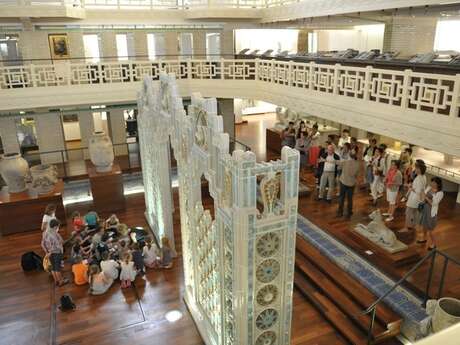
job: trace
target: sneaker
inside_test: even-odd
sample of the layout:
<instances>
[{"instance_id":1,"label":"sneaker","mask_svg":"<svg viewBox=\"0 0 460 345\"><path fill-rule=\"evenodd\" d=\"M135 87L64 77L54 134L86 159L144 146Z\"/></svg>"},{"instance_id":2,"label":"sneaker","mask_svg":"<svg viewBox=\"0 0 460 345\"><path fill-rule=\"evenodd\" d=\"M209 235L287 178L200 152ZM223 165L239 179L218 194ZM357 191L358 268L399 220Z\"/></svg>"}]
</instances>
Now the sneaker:
<instances>
[{"instance_id":1,"label":"sneaker","mask_svg":"<svg viewBox=\"0 0 460 345\"><path fill-rule=\"evenodd\" d=\"M385 222L389 222L394 220L394 218L395 217L391 216L387 218L386 217Z\"/></svg>"},{"instance_id":2,"label":"sneaker","mask_svg":"<svg viewBox=\"0 0 460 345\"><path fill-rule=\"evenodd\" d=\"M383 197L383 193L379 194L378 194L377 198L382 198Z\"/></svg>"},{"instance_id":3,"label":"sneaker","mask_svg":"<svg viewBox=\"0 0 460 345\"><path fill-rule=\"evenodd\" d=\"M388 212L380 214L383 216L388 216L386 217L390 216L390 213L386 213Z\"/></svg>"}]
</instances>

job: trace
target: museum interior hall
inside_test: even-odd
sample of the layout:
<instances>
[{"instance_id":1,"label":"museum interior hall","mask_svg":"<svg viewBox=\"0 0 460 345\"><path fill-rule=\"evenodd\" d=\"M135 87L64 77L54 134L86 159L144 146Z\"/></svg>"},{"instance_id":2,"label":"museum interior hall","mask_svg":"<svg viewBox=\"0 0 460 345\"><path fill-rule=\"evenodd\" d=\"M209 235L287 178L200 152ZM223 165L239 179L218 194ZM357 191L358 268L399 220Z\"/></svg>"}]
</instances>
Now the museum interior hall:
<instances>
[{"instance_id":1,"label":"museum interior hall","mask_svg":"<svg viewBox=\"0 0 460 345\"><path fill-rule=\"evenodd\" d=\"M0 345L460 345L460 27L460 0L0 0Z\"/></svg>"}]
</instances>

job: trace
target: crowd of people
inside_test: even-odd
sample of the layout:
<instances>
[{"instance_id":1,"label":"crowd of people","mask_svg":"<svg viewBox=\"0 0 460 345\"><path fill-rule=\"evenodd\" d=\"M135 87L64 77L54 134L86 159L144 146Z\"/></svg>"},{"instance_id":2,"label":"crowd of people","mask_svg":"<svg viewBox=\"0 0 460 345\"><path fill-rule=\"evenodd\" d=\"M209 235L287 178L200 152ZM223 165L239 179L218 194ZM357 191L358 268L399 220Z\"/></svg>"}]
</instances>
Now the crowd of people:
<instances>
[{"instance_id":1,"label":"crowd of people","mask_svg":"<svg viewBox=\"0 0 460 345\"><path fill-rule=\"evenodd\" d=\"M124 224L122 224L114 213L106 220L101 220L96 212L90 211L82 217L77 211L72 214L72 232L68 239L64 241L63 237L59 234L60 222L55 216L56 206L50 203L46 208L42 223L42 240L41 245L45 253L44 266L52 275L57 286L61 286L69 283L69 279L64 277L62 273L64 265L64 253L72 267L73 279L74 284L79 285L89 284L89 292L94 295L104 294L118 278L122 288L129 288L138 276L144 276L146 268L161 269L167 269L172 267L174 254L167 237L161 237L161 249L157 245L153 238L147 235L142 228L129 228Z\"/></svg>"},{"instance_id":2,"label":"crowd of people","mask_svg":"<svg viewBox=\"0 0 460 345\"><path fill-rule=\"evenodd\" d=\"M360 144L356 138L351 137L349 129L344 129L340 136L330 134L323 144L317 123L309 128L304 121L300 121L297 125L293 122L289 122L288 127L281 132L282 146L286 145L299 150L301 167L310 167L314 171L318 193L316 200L332 203L334 196L338 196L338 205L337 216L350 219L353 213L353 195L361 175L361 185L369 190L370 200L375 207L379 206L380 200L386 193L387 211L383 213L386 222L392 222L398 205L405 204L405 227L399 231L404 232L417 229L417 242L422 243L429 241L428 248L432 249L436 247L436 242L433 233L436 223L439 205L444 195L442 189L442 180L438 177L433 177L429 183L425 175L427 168L423 160L414 160L411 147L406 147L396 160L387 150L387 146L383 143L379 145L375 138L370 138L367 146ZM344 213L345 202L347 207Z\"/></svg>"}]
</instances>

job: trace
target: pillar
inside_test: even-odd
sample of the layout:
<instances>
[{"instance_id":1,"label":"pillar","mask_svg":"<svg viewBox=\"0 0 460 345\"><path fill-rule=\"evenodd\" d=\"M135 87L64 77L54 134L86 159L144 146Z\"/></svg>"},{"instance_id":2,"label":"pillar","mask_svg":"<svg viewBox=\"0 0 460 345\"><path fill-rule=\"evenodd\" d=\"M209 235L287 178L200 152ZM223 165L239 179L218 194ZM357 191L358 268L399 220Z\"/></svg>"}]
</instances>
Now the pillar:
<instances>
[{"instance_id":1,"label":"pillar","mask_svg":"<svg viewBox=\"0 0 460 345\"><path fill-rule=\"evenodd\" d=\"M83 111L78 114L79 126L80 126L81 142L81 147L83 147L87 148L89 139L93 133L94 131L94 126L93 115L91 111ZM89 159L89 153L87 149L86 149L84 150L83 151L83 155L84 159Z\"/></svg>"},{"instance_id":2,"label":"pillar","mask_svg":"<svg viewBox=\"0 0 460 345\"><path fill-rule=\"evenodd\" d=\"M177 55L179 54L178 47L178 33L176 32L165 32L165 51L166 57L163 58L168 59L177 59Z\"/></svg>"},{"instance_id":3,"label":"pillar","mask_svg":"<svg viewBox=\"0 0 460 345\"><path fill-rule=\"evenodd\" d=\"M234 99L234 106L235 120L235 124L239 124L243 123L243 100L241 99Z\"/></svg>"},{"instance_id":4,"label":"pillar","mask_svg":"<svg viewBox=\"0 0 460 345\"><path fill-rule=\"evenodd\" d=\"M111 109L108 117L111 139L114 146L114 150L115 156L127 155L128 153L126 142L126 129L124 115L124 109Z\"/></svg>"},{"instance_id":5,"label":"pillar","mask_svg":"<svg viewBox=\"0 0 460 345\"><path fill-rule=\"evenodd\" d=\"M41 161L42 164L48 164L63 163L66 159L64 134L63 131L61 117L59 113L51 113L47 114L42 114L35 116L35 124L37 136L37 140L39 148ZM41 152L49 152L51 151L59 151L61 152L45 153Z\"/></svg>"},{"instance_id":6,"label":"pillar","mask_svg":"<svg viewBox=\"0 0 460 345\"><path fill-rule=\"evenodd\" d=\"M219 109L219 115L222 115L223 119L223 123L224 131L225 132L229 134L230 138L235 138L235 127L234 129L235 122L234 101L235 100L226 98L227 99L221 98L218 99Z\"/></svg>"},{"instance_id":7,"label":"pillar","mask_svg":"<svg viewBox=\"0 0 460 345\"><path fill-rule=\"evenodd\" d=\"M206 32L204 31L194 31L193 34L193 49L194 57L201 59L201 58L205 58L206 54Z\"/></svg>"},{"instance_id":8,"label":"pillar","mask_svg":"<svg viewBox=\"0 0 460 345\"><path fill-rule=\"evenodd\" d=\"M20 147L19 142L17 136L17 132L15 120L17 120L13 117L4 117L0 116L0 137L2 142L4 153L20 153Z\"/></svg>"},{"instance_id":9,"label":"pillar","mask_svg":"<svg viewBox=\"0 0 460 345\"><path fill-rule=\"evenodd\" d=\"M443 154L444 162L446 164L453 164L453 156L449 154Z\"/></svg>"}]
</instances>

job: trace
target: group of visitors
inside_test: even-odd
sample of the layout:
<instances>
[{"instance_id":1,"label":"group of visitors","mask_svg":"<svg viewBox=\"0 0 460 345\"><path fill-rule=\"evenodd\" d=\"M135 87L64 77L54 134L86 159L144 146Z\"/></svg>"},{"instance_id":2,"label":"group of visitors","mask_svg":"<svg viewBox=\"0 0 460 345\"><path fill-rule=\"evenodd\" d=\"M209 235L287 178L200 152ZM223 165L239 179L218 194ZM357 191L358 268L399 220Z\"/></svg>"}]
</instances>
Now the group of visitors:
<instances>
[{"instance_id":1,"label":"group of visitors","mask_svg":"<svg viewBox=\"0 0 460 345\"><path fill-rule=\"evenodd\" d=\"M129 228L118 220L117 216L113 214L103 222L95 211L90 211L83 217L77 212L72 213L72 224L73 230L68 240L64 241L59 233L60 223L55 215L56 207L52 204L47 206L42 223L42 247L46 254L44 262L49 262L49 269L57 286L61 286L70 283L68 279L63 277L62 272L64 265L64 255L65 249L69 248L69 261L72 266L72 270L75 285L84 285L89 283L91 295L99 295L105 293L118 278L122 288L129 288L138 276L144 276L146 268L171 268L173 264L173 253L167 237L161 238L161 248L158 248L155 242L151 237L146 235L142 228Z\"/></svg>"},{"instance_id":2,"label":"group of visitors","mask_svg":"<svg viewBox=\"0 0 460 345\"><path fill-rule=\"evenodd\" d=\"M439 204L443 198L442 181L439 177L433 177L429 184L425 175L427 168L423 160L413 160L411 147L404 148L397 160L388 152L385 144L378 145L376 138L371 138L365 150L360 149L363 145L358 144L357 138L351 137L349 129L344 129L339 138L335 135L329 135L325 143L320 143L320 136L317 123L308 129L304 121L300 121L296 127L293 121L281 132L282 144L300 150L301 166L309 166L314 169L318 192L317 201L324 200L330 204L334 196L338 196L338 207L337 216L350 219L353 213L353 195L360 175L363 175L363 184L370 192L370 200L374 206L378 206L379 200L385 193L388 206L387 212L383 213L386 222L392 222L398 204L406 203L405 227L401 231L418 230L417 242L422 243L427 242L427 233L429 241L428 249L436 248L436 244L433 232L436 225ZM345 202L347 207L344 215Z\"/></svg>"}]
</instances>

